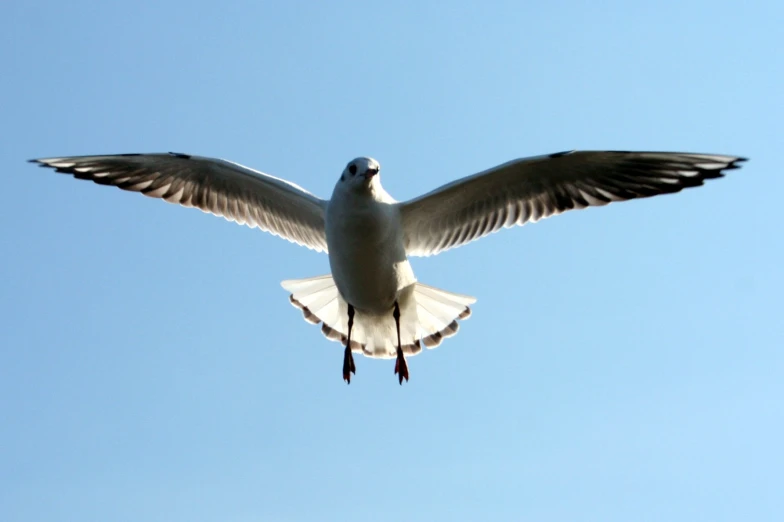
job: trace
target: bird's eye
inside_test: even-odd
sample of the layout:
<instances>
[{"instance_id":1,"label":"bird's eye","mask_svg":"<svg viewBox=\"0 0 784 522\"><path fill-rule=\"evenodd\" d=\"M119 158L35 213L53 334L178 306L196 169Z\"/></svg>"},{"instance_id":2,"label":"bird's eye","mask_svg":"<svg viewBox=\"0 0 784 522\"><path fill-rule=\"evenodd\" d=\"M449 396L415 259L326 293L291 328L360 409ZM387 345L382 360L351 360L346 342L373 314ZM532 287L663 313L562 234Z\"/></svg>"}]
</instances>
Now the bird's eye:
<instances>
[{"instance_id":1,"label":"bird's eye","mask_svg":"<svg viewBox=\"0 0 784 522\"><path fill-rule=\"evenodd\" d=\"M355 175L357 171L357 169L356 165L353 164L349 166L349 169L348 169L351 175Z\"/></svg>"}]
</instances>

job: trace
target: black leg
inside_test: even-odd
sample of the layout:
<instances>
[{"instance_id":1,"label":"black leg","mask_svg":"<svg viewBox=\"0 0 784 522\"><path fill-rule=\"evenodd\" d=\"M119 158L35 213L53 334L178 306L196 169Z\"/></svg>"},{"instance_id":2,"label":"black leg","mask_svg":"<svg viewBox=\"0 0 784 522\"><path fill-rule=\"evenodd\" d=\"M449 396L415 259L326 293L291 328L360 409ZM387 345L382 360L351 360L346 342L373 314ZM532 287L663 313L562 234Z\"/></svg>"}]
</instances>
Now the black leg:
<instances>
[{"instance_id":1,"label":"black leg","mask_svg":"<svg viewBox=\"0 0 784 522\"><path fill-rule=\"evenodd\" d=\"M351 349L351 332L353 327L355 310L353 306L349 304L348 307L348 331L345 351L344 351L343 374L343 379L350 385L351 374L356 372L353 356Z\"/></svg>"},{"instance_id":2,"label":"black leg","mask_svg":"<svg viewBox=\"0 0 784 522\"><path fill-rule=\"evenodd\" d=\"M404 378L407 382L409 379L409 375L407 363L404 356L401 345L400 330L400 312L397 300L394 305L393 315L395 322L397 334L397 357L395 365L395 373L398 374L399 383L401 386Z\"/></svg>"}]
</instances>

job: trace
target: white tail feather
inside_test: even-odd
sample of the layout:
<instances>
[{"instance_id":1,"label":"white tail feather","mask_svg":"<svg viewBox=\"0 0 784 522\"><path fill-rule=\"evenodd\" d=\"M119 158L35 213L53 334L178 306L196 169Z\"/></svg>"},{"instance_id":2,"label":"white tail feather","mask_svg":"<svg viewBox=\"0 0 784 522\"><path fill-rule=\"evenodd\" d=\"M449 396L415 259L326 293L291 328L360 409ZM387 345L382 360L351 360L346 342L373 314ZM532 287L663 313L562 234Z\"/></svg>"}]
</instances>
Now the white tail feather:
<instances>
[{"instance_id":1,"label":"white tail feather","mask_svg":"<svg viewBox=\"0 0 784 522\"><path fill-rule=\"evenodd\" d=\"M449 292L419 283L415 283L401 291L398 301L401 314L401 343L404 353L411 355L419 353L423 346L433 348L439 345L444 338L454 336L458 330L458 321L468 318L471 313L469 306L477 300L473 297ZM348 321L348 305L340 295L331 275L284 281L280 284L291 293L290 300L293 305L302 310L305 319L314 324L322 323L322 333L328 338L345 345L347 339ZM396 357L397 335L392 311L383 316L364 314L358 309L355 314L351 343L352 351L376 358L392 358Z\"/></svg>"}]
</instances>

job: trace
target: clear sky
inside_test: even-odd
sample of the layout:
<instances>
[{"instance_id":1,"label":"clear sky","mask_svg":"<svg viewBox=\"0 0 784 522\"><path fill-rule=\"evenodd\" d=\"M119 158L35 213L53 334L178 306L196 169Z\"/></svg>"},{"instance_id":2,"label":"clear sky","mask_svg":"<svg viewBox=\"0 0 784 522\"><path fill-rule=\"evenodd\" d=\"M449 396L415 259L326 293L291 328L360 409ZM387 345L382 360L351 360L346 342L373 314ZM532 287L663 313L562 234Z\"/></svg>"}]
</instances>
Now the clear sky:
<instances>
[{"instance_id":1,"label":"clear sky","mask_svg":"<svg viewBox=\"0 0 784 522\"><path fill-rule=\"evenodd\" d=\"M4 185L0 224L0 521L22 521L299 521L303 520L774 521L784 520L784 345L781 211L784 70L781 2L344 2L6 1L0 5L0 148ZM413 260L420 282L479 298L458 336L410 360L411 382L398 386L391 362L357 358L358 373L349 387L341 379L342 351L291 307L279 281L328 273L328 257L206 214L64 176L24 163L29 158L64 155L174 151L226 158L293 181L326 198L348 160L365 154L380 160L385 188L400 200L511 159L576 148L689 151L746 155L751 161L725 178L679 194L576 212L498 234L433 258Z\"/></svg>"}]
</instances>

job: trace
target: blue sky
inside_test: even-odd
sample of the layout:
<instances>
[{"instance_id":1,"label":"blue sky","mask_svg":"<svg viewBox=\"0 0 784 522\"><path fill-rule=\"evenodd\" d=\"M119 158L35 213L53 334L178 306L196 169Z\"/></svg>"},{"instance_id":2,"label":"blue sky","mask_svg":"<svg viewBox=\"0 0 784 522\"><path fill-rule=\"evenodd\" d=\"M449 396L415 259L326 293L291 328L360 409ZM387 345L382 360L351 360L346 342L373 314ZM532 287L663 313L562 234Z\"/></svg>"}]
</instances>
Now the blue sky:
<instances>
[{"instance_id":1,"label":"blue sky","mask_svg":"<svg viewBox=\"0 0 784 522\"><path fill-rule=\"evenodd\" d=\"M782 320L781 160L784 74L781 2L555 2L523 8L520 2L432 3L302 2L10 2L1 5L0 158L4 167L0 270L0 518L4 521L123 521L476 520L603 521L782 520L784 328ZM290 306L279 281L327 273L327 257L209 215L54 174L25 163L28 158L64 155L174 151L226 158L290 180L325 198L348 160L365 154L380 160L386 190L402 200L509 159L575 148L712 152L749 156L752 161L725 178L681 194L575 212L490 237L460 249L413 263L421 282L479 298L458 336L410 361L411 383L398 387L391 362L360 358L351 387L341 381L342 352Z\"/></svg>"}]
</instances>

